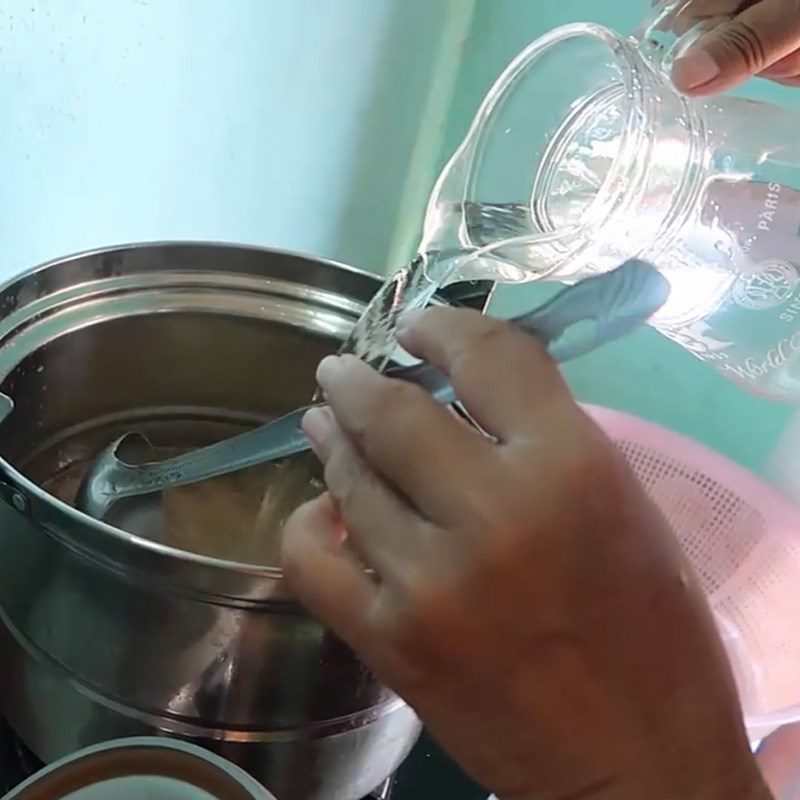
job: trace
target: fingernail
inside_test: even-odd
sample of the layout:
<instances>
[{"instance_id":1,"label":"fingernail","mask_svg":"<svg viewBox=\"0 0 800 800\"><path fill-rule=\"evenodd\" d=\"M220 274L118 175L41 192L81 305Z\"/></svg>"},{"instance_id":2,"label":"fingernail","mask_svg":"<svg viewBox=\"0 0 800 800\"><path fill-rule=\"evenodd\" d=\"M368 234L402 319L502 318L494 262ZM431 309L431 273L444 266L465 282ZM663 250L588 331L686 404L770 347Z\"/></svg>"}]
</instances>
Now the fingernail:
<instances>
[{"instance_id":1,"label":"fingernail","mask_svg":"<svg viewBox=\"0 0 800 800\"><path fill-rule=\"evenodd\" d=\"M416 323L425 312L425 309L416 308L407 310L401 313L397 320L397 333L401 335L405 333L416 324Z\"/></svg>"},{"instance_id":2,"label":"fingernail","mask_svg":"<svg viewBox=\"0 0 800 800\"><path fill-rule=\"evenodd\" d=\"M309 440L315 453L320 456L324 456L327 448L327 442L333 427L333 419L331 411L327 406L311 408L304 416L301 423L303 431Z\"/></svg>"},{"instance_id":3,"label":"fingernail","mask_svg":"<svg viewBox=\"0 0 800 800\"><path fill-rule=\"evenodd\" d=\"M673 66L672 75L676 87L682 90L691 90L704 86L719 77L721 73L721 69L710 53L702 48L695 50L690 50L687 54L676 59Z\"/></svg>"},{"instance_id":4,"label":"fingernail","mask_svg":"<svg viewBox=\"0 0 800 800\"><path fill-rule=\"evenodd\" d=\"M319 384L323 389L337 378L342 370L342 365L340 357L336 356L328 356L321 361L317 368L316 377Z\"/></svg>"}]
</instances>

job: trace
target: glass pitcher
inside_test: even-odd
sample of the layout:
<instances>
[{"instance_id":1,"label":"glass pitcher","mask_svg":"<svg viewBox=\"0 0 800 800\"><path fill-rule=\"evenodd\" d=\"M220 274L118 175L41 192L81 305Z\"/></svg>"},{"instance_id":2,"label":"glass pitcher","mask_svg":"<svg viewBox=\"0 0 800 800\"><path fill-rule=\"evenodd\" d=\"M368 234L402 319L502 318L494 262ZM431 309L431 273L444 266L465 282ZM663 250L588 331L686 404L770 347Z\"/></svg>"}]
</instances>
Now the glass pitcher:
<instances>
[{"instance_id":1,"label":"glass pitcher","mask_svg":"<svg viewBox=\"0 0 800 800\"><path fill-rule=\"evenodd\" d=\"M662 3L654 21L632 38L595 24L576 24L558 28L530 45L505 70L482 103L467 136L437 181L427 211L420 252L462 252L460 257L447 263L448 275L429 275L433 283L487 279L514 283L546 278L570 283L637 255L657 265L672 283L672 298L651 323L661 332L753 393L789 401L800 399L800 115L767 104L728 97L700 100L680 96L668 78L672 61L703 29L684 32L676 21L688 3ZM433 260L431 270L441 269L444 262Z\"/></svg>"}]
</instances>

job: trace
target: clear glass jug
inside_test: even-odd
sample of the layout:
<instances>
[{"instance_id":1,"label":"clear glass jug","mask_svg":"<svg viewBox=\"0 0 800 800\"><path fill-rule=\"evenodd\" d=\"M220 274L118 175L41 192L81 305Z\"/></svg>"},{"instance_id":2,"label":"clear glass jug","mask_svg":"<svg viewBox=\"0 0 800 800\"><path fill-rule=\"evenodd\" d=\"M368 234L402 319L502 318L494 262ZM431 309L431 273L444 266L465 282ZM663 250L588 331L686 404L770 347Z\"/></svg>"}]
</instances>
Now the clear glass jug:
<instances>
[{"instance_id":1,"label":"clear glass jug","mask_svg":"<svg viewBox=\"0 0 800 800\"><path fill-rule=\"evenodd\" d=\"M672 59L694 39L696 29L682 36L674 17L687 2L662 4L657 20L630 39L598 25L580 24L558 28L529 46L505 70L486 97L467 136L436 183L426 215L421 252L462 252L454 261L431 260L431 283L485 279L521 282L544 278L571 282L637 256L656 264L672 283L672 298L652 322L657 329L752 392L791 402L800 398L800 115L766 104L727 97L697 101L678 94L668 77Z\"/></svg>"}]
</instances>

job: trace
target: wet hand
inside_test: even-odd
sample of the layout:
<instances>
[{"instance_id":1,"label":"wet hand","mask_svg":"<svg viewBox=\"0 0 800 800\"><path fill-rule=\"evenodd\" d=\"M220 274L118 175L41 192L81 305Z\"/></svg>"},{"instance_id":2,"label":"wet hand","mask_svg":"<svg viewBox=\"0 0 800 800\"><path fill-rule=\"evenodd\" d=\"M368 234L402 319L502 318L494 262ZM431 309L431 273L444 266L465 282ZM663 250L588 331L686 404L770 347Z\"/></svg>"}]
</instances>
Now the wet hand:
<instances>
[{"instance_id":1,"label":"wet hand","mask_svg":"<svg viewBox=\"0 0 800 800\"><path fill-rule=\"evenodd\" d=\"M504 800L531 798L750 798L765 792L745 738L731 675L707 605L674 537L611 443L574 402L554 364L532 337L473 312L436 308L409 322L400 337L405 348L448 372L462 404L492 438L480 434L416 387L382 377L353 357L325 359L317 374L331 407L309 413L305 428L324 466L328 493L297 511L284 530L283 566L288 584L307 607L327 622L386 683L410 702L439 741L469 773Z\"/></svg>"}]
</instances>

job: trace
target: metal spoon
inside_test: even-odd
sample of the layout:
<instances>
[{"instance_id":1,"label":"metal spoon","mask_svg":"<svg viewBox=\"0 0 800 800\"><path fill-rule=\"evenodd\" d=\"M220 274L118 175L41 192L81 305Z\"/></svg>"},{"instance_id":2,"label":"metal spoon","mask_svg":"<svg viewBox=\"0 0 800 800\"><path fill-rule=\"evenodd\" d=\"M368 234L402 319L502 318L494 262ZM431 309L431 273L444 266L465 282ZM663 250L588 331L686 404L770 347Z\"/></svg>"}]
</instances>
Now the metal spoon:
<instances>
[{"instance_id":1,"label":"metal spoon","mask_svg":"<svg viewBox=\"0 0 800 800\"><path fill-rule=\"evenodd\" d=\"M168 460L135 465L124 462L117 454L121 446L141 434L129 433L114 442L100 453L85 477L75 502L79 510L101 520L114 503L122 498L159 492L168 488L195 483L289 456L308 449L309 444L299 425L308 405L259 427L215 444ZM614 270L568 287L538 309L510 321L547 345L553 358L561 363L578 357L631 332L646 321L666 302L670 291L668 282L654 267L642 261L632 260ZM416 383L424 388L441 404L452 404L456 398L447 376L425 362L412 366L387 370L387 376ZM596 322L592 331L575 339L558 341L569 327L584 321Z\"/></svg>"}]
</instances>

